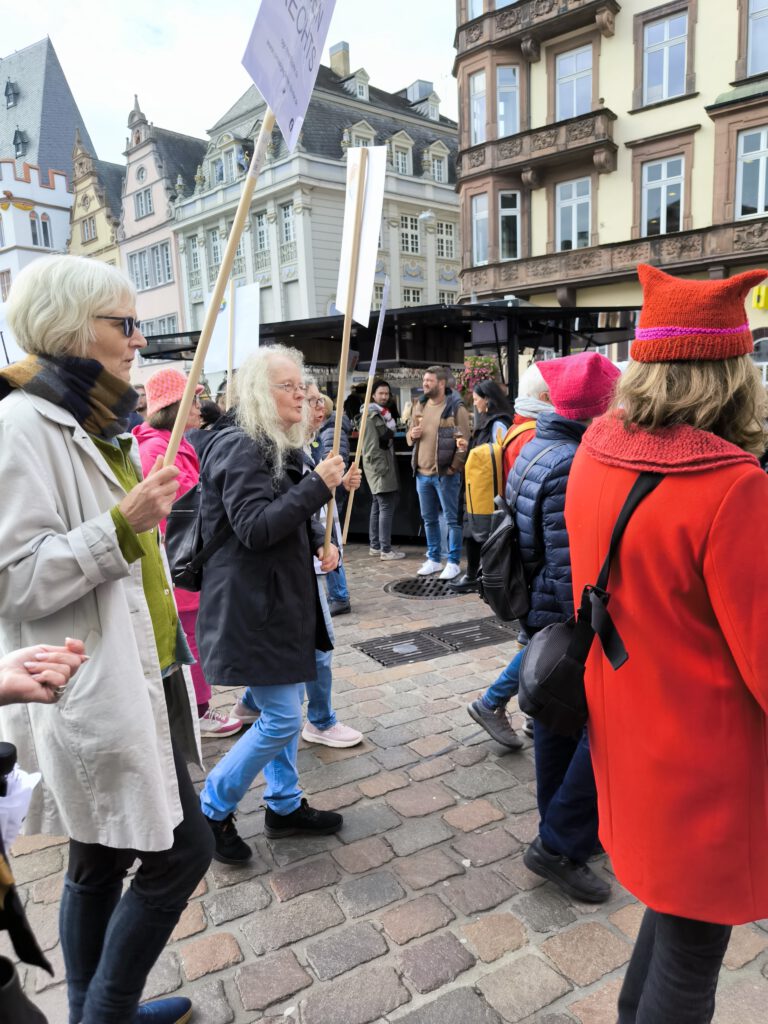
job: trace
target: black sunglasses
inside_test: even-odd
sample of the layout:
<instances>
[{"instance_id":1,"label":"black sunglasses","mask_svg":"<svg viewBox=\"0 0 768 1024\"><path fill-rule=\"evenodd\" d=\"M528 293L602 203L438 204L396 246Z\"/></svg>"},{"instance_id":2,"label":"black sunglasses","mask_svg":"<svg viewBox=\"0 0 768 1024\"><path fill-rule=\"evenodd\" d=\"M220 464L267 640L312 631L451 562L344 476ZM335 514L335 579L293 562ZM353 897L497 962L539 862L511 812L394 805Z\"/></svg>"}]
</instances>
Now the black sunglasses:
<instances>
[{"instance_id":1,"label":"black sunglasses","mask_svg":"<svg viewBox=\"0 0 768 1024\"><path fill-rule=\"evenodd\" d=\"M94 318L109 320L121 323L123 332L126 338L131 338L135 330L141 330L141 321L134 317L129 316L123 317L102 315Z\"/></svg>"}]
</instances>

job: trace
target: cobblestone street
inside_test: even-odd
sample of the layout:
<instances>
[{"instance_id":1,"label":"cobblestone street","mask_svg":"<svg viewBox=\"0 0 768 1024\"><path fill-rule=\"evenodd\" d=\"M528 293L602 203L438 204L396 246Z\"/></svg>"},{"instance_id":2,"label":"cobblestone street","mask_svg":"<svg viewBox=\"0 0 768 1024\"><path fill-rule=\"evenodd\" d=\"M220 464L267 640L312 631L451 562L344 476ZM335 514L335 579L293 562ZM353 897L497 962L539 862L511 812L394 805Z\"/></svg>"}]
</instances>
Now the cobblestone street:
<instances>
[{"instance_id":1,"label":"cobblestone street","mask_svg":"<svg viewBox=\"0 0 768 1024\"><path fill-rule=\"evenodd\" d=\"M284 1020L313 1024L516 1024L615 1024L617 993L643 909L614 880L611 901L598 907L574 903L524 868L521 852L538 831L531 740L523 751L505 752L469 719L464 706L494 679L516 649L514 641L386 669L350 646L365 640L490 614L474 595L434 601L408 600L382 591L386 582L415 572L422 552L411 548L406 562L382 563L354 544L346 560L353 614L335 619L334 702L340 720L365 732L365 744L346 751L302 744L299 757L302 784L314 807L342 810L345 824L337 836L266 841L258 784L242 802L237 828L255 847L254 859L242 869L214 864L191 901L148 982L145 998L183 992L194 1001L193 1024L240 1024ZM55 967L56 977L22 965L26 989L54 1024L67 1024L66 999L57 918L66 851L65 839L22 836L14 846L13 869L32 924ZM768 921L735 929L721 978L715 1024L764 1024L768 1002ZM204 741L207 768L235 741ZM219 690L214 704L228 710L234 694ZM610 879L610 865L604 857L591 865Z\"/></svg>"}]
</instances>

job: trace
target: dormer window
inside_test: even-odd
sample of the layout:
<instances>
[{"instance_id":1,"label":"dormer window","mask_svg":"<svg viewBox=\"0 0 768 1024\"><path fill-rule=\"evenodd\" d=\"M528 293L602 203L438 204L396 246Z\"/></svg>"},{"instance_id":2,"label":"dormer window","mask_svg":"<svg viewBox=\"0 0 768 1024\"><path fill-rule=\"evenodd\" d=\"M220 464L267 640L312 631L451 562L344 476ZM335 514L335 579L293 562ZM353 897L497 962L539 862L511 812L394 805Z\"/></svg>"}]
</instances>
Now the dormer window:
<instances>
[{"instance_id":1,"label":"dormer window","mask_svg":"<svg viewBox=\"0 0 768 1024\"><path fill-rule=\"evenodd\" d=\"M357 99L366 102L369 100L369 83L370 77L364 69L362 67L344 79L342 83L343 87Z\"/></svg>"},{"instance_id":2,"label":"dormer window","mask_svg":"<svg viewBox=\"0 0 768 1024\"><path fill-rule=\"evenodd\" d=\"M25 155L27 150L28 140L26 134L17 127L13 137L14 154L17 159Z\"/></svg>"},{"instance_id":3,"label":"dormer window","mask_svg":"<svg viewBox=\"0 0 768 1024\"><path fill-rule=\"evenodd\" d=\"M392 163L395 173L403 175L413 175L413 161L412 154L414 142L410 135L406 131L402 131L395 134L391 140Z\"/></svg>"},{"instance_id":4,"label":"dormer window","mask_svg":"<svg viewBox=\"0 0 768 1024\"><path fill-rule=\"evenodd\" d=\"M353 147L369 147L375 145L375 132L371 125L366 121L362 120L351 126L344 133L348 132L349 144Z\"/></svg>"},{"instance_id":5,"label":"dormer window","mask_svg":"<svg viewBox=\"0 0 768 1024\"><path fill-rule=\"evenodd\" d=\"M439 120L439 107L437 103L431 102L428 105L428 116L430 120L437 121Z\"/></svg>"},{"instance_id":6,"label":"dormer window","mask_svg":"<svg viewBox=\"0 0 768 1024\"><path fill-rule=\"evenodd\" d=\"M15 83L10 80L10 77L6 84L4 93L6 101L6 108L9 109L15 106L17 102L18 92L18 88Z\"/></svg>"},{"instance_id":7,"label":"dormer window","mask_svg":"<svg viewBox=\"0 0 768 1024\"><path fill-rule=\"evenodd\" d=\"M364 100L368 100L368 92L367 87L363 81L357 81L356 86L356 94L358 99Z\"/></svg>"},{"instance_id":8,"label":"dormer window","mask_svg":"<svg viewBox=\"0 0 768 1024\"><path fill-rule=\"evenodd\" d=\"M422 159L424 177L431 177L436 183L445 184L449 182L449 149L441 140L437 140L425 150Z\"/></svg>"}]
</instances>

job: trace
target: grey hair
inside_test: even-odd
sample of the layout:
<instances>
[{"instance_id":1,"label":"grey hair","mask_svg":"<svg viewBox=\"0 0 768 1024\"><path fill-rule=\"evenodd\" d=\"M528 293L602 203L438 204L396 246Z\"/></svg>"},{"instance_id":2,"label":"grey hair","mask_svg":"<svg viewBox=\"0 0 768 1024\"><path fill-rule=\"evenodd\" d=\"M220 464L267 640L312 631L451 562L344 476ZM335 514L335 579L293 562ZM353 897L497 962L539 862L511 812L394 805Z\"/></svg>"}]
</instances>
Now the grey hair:
<instances>
[{"instance_id":1,"label":"grey hair","mask_svg":"<svg viewBox=\"0 0 768 1024\"><path fill-rule=\"evenodd\" d=\"M271 365L280 357L295 363L303 378L304 370L303 354L296 349L280 345L261 347L244 361L238 370L235 380L237 393L237 422L243 431L263 446L272 465L273 481L277 484L281 478L286 456L292 450L301 449L305 442L308 423L308 408L305 403L302 421L286 429L277 413L272 383Z\"/></svg>"},{"instance_id":2,"label":"grey hair","mask_svg":"<svg viewBox=\"0 0 768 1024\"><path fill-rule=\"evenodd\" d=\"M91 322L95 316L122 313L121 306L135 307L136 289L119 269L94 259L67 255L40 256L20 271L11 288L7 305L7 319L11 330L22 350L33 355L88 357L88 347L94 340Z\"/></svg>"},{"instance_id":3,"label":"grey hair","mask_svg":"<svg viewBox=\"0 0 768 1024\"><path fill-rule=\"evenodd\" d=\"M520 378L518 390L518 397L522 397L538 399L542 392L548 391L548 387L542 374L537 364L533 362L524 372Z\"/></svg>"}]
</instances>

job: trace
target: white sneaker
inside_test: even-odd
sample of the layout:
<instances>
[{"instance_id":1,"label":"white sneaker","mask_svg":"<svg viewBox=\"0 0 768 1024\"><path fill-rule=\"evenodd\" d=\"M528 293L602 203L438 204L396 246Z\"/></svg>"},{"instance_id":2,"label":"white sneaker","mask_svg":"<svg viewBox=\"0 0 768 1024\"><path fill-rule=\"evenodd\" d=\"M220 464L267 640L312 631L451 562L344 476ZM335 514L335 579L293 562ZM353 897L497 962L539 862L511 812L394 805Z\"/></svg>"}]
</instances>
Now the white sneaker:
<instances>
[{"instance_id":1,"label":"white sneaker","mask_svg":"<svg viewBox=\"0 0 768 1024\"><path fill-rule=\"evenodd\" d=\"M363 741L363 733L346 726L339 722L329 728L322 731L307 721L302 731L302 738L308 742L339 748L353 747Z\"/></svg>"},{"instance_id":2,"label":"white sneaker","mask_svg":"<svg viewBox=\"0 0 768 1024\"><path fill-rule=\"evenodd\" d=\"M369 555L374 556L378 556L382 553L380 548L377 548L369 547Z\"/></svg>"},{"instance_id":3,"label":"white sneaker","mask_svg":"<svg viewBox=\"0 0 768 1024\"><path fill-rule=\"evenodd\" d=\"M382 551L379 558L386 561L391 560L398 560L406 558L406 553L393 548L386 552Z\"/></svg>"},{"instance_id":4,"label":"white sneaker","mask_svg":"<svg viewBox=\"0 0 768 1024\"><path fill-rule=\"evenodd\" d=\"M246 704L242 699L238 699L230 713L231 717L238 719L241 723L247 725L252 724L259 719L261 712L253 709Z\"/></svg>"},{"instance_id":5,"label":"white sneaker","mask_svg":"<svg viewBox=\"0 0 768 1024\"><path fill-rule=\"evenodd\" d=\"M420 567L417 571L417 575L422 576L427 576L439 572L442 568L441 562L435 562L429 559L427 559Z\"/></svg>"},{"instance_id":6,"label":"white sneaker","mask_svg":"<svg viewBox=\"0 0 768 1024\"><path fill-rule=\"evenodd\" d=\"M210 708L199 719L199 725L201 737L222 736L233 735L241 730L244 724L239 718L228 716Z\"/></svg>"},{"instance_id":7,"label":"white sneaker","mask_svg":"<svg viewBox=\"0 0 768 1024\"><path fill-rule=\"evenodd\" d=\"M441 580L451 580L460 575L461 570L459 564L448 562L438 578Z\"/></svg>"}]
</instances>

